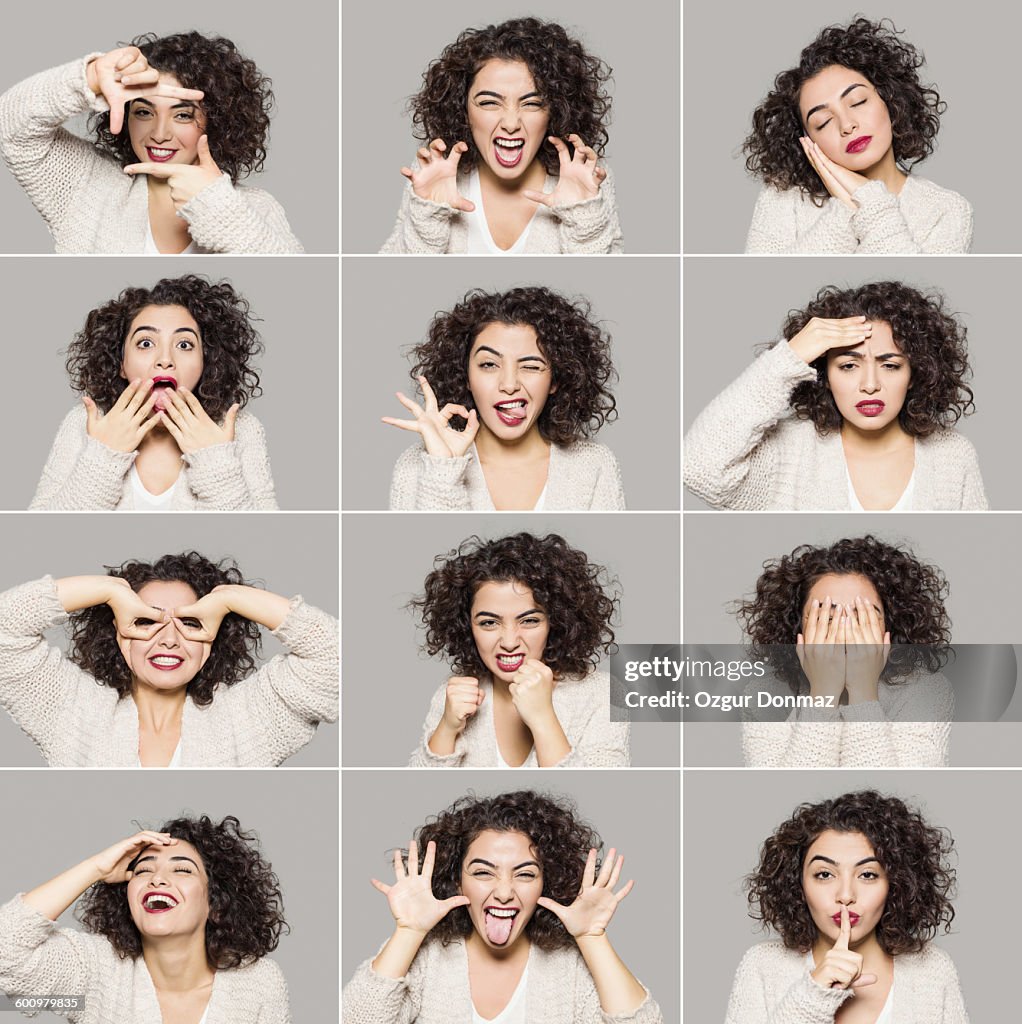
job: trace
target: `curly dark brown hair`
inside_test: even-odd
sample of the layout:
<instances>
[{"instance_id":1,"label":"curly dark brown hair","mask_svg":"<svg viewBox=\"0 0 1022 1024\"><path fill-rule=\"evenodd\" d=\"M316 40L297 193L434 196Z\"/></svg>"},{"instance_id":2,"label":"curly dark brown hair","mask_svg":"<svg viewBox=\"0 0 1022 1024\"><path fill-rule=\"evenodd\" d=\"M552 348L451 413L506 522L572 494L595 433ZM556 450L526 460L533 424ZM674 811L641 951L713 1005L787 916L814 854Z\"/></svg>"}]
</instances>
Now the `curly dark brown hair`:
<instances>
[{"instance_id":1,"label":"curly dark brown hair","mask_svg":"<svg viewBox=\"0 0 1022 1024\"><path fill-rule=\"evenodd\" d=\"M434 391L441 408L449 402L471 409L476 406L468 384L469 355L480 332L492 323L531 327L536 333L539 347L551 366L551 392L536 424L541 434L548 442L564 445L595 435L602 425L617 417L616 402L608 386L618 378L610 356L611 337L594 321L590 304L583 298L568 299L544 287L518 287L505 292L490 293L479 289L470 290L452 310L438 312L429 326L428 339L411 351L415 364L410 374L414 380L424 375ZM464 427L464 417L453 417L452 424Z\"/></svg>"},{"instance_id":2,"label":"curly dark brown hair","mask_svg":"<svg viewBox=\"0 0 1022 1024\"><path fill-rule=\"evenodd\" d=\"M770 661L778 675L797 692L804 679L794 643L802 628L803 614L809 593L817 580L826 575L861 575L873 584L881 601L886 630L890 632L892 648L881 678L888 683L900 683L919 670L938 671L948 659L950 639L950 620L944 605L950 589L941 569L918 560L908 548L887 543L869 534L859 538L844 538L826 547L800 545L790 554L765 562L753 597L736 602L733 608L756 656Z\"/></svg>"},{"instance_id":3,"label":"curly dark brown hair","mask_svg":"<svg viewBox=\"0 0 1022 1024\"><path fill-rule=\"evenodd\" d=\"M100 683L115 689L121 697L129 696L132 686L132 673L121 652L112 609L105 603L72 613L69 620L71 636L70 659ZM225 616L213 641L208 659L187 687L187 693L198 706L211 704L218 686L230 686L242 680L255 669L255 657L261 648L261 635L257 624L231 611ZM139 560L130 560L117 567L105 566L108 575L127 580L134 591L153 581L179 581L187 583L200 599L219 585L248 585L236 563L230 559L214 562L197 552L190 551L175 555L165 555L152 563Z\"/></svg>"},{"instance_id":4,"label":"curly dark brown hair","mask_svg":"<svg viewBox=\"0 0 1022 1024\"><path fill-rule=\"evenodd\" d=\"M602 848L602 841L596 831L580 818L574 804L561 795L556 796L526 790L479 798L470 792L415 831L419 856L424 857L428 841L436 842L436 857L432 883L434 895L442 900L460 893L463 862L470 845L483 831L518 832L529 838L543 874L542 895L562 904L571 904L578 895L589 850ZM539 906L525 927L524 934L541 949L550 950L573 947L574 940L554 913ZM468 909L462 905L449 913L428 933L427 941L439 940L444 945L472 934L473 928ZM403 850L403 858L407 866L408 852Z\"/></svg>"},{"instance_id":5,"label":"curly dark brown hair","mask_svg":"<svg viewBox=\"0 0 1022 1024\"><path fill-rule=\"evenodd\" d=\"M208 878L209 914L205 932L206 954L210 966L221 971L250 964L277 948L281 935L290 931L286 921L279 880L259 850L259 838L251 831L243 831L236 816L226 816L219 824L205 815L198 817L181 817L163 823L158 830L191 844L199 853ZM142 938L131 917L127 896L128 882L111 884L101 882L89 888L77 905L76 914L88 931L105 936L122 959L137 959L143 952ZM128 867L133 871L137 858Z\"/></svg>"},{"instance_id":6,"label":"curly dark brown hair","mask_svg":"<svg viewBox=\"0 0 1022 1024\"><path fill-rule=\"evenodd\" d=\"M897 343L911 365L911 382L898 418L901 427L913 437L926 437L939 429L952 427L961 417L975 411L972 389L965 383L971 376L966 343L967 329L946 307L945 297L937 291L925 293L898 281L877 281L846 290L831 285L823 288L805 309L790 311L781 331L789 341L814 318L833 319L861 316L888 324ZM844 421L827 383L828 358L826 353L811 364L817 373L817 380L800 382L794 389L789 402L799 418L812 420L821 436L839 429Z\"/></svg>"},{"instance_id":7,"label":"curly dark brown hair","mask_svg":"<svg viewBox=\"0 0 1022 1024\"><path fill-rule=\"evenodd\" d=\"M463 31L424 72L422 89L409 102L415 138L426 143L440 137L451 147L459 140L468 145L458 168L472 169L480 158L469 127L467 112L470 86L482 66L491 59L525 62L549 113L547 135L562 138L572 153L574 149L566 136L576 134L602 157L608 141L607 129L611 100L605 85L611 77L611 67L588 51L559 24L529 17ZM560 166L557 151L545 138L537 157L549 174L556 175Z\"/></svg>"},{"instance_id":8,"label":"curly dark brown hair","mask_svg":"<svg viewBox=\"0 0 1022 1024\"><path fill-rule=\"evenodd\" d=\"M861 16L846 26L828 26L801 52L798 66L778 74L773 89L753 114L753 128L743 145L748 171L779 190L796 188L809 195L816 205L822 205L831 195L806 157L799 140L806 132L798 105L803 84L826 68L838 65L861 73L874 87L887 106L892 126L894 155L899 166L906 172L933 152L942 112L947 108L934 87L921 84L918 72L925 62L922 53L900 38L901 33L888 18L873 22Z\"/></svg>"},{"instance_id":9,"label":"curly dark brown hair","mask_svg":"<svg viewBox=\"0 0 1022 1024\"><path fill-rule=\"evenodd\" d=\"M121 374L125 343L132 320L147 306L180 306L188 310L200 329L204 370L195 391L206 414L219 423L234 403L244 404L261 393L259 372L249 363L264 350L248 301L225 279L215 283L201 275L191 274L176 278L163 278L150 288L129 286L115 298L88 312L84 328L76 334L69 347L65 364L74 390L90 396L105 413L114 405L128 383Z\"/></svg>"},{"instance_id":10,"label":"curly dark brown hair","mask_svg":"<svg viewBox=\"0 0 1022 1024\"><path fill-rule=\"evenodd\" d=\"M211 155L217 166L235 182L253 172L262 170L267 154L266 143L274 101L270 79L262 74L254 62L243 56L229 39L193 31L161 37L151 33L140 35L127 44L139 48L153 68L173 75L183 88L202 90L204 97L197 105L205 115L205 128ZM111 134L109 111L90 115L89 128L95 135L94 144L99 151L112 157L124 167L139 161L131 146L126 110L124 127L118 135Z\"/></svg>"},{"instance_id":11,"label":"curly dark brown hair","mask_svg":"<svg viewBox=\"0 0 1022 1024\"><path fill-rule=\"evenodd\" d=\"M955 871L950 863L954 840L946 830L928 825L921 814L898 798L885 796L871 789L847 794L815 804L803 803L763 844L757 869L744 880L752 917L775 930L788 948L808 953L818 934L804 896L802 877L806 853L823 832L860 833L868 840L888 879L889 888L883 912L874 934L887 955L920 952L942 927L948 933L955 913L950 898L955 892Z\"/></svg>"},{"instance_id":12,"label":"curly dark brown hair","mask_svg":"<svg viewBox=\"0 0 1022 1024\"><path fill-rule=\"evenodd\" d=\"M549 621L549 633L542 661L559 677L584 675L616 649L611 623L618 610L617 580L612 580L604 567L590 563L585 553L571 547L564 538L553 533L541 538L524 532L493 540L471 536L456 549L435 558L433 571L426 578L423 596L412 601L410 606L419 610L426 630L425 649L432 657L443 653L458 674L480 677L487 674L472 634L471 607L476 592L483 583L514 581L528 587Z\"/></svg>"}]
</instances>

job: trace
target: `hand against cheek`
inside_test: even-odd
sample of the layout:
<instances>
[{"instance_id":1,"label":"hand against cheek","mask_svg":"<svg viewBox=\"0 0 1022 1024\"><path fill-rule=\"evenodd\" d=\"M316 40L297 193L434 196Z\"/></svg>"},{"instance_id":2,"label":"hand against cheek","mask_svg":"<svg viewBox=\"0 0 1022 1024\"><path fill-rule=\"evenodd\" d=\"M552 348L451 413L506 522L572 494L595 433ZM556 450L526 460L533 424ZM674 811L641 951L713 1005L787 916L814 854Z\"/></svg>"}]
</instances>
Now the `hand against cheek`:
<instances>
[{"instance_id":1,"label":"hand against cheek","mask_svg":"<svg viewBox=\"0 0 1022 1024\"><path fill-rule=\"evenodd\" d=\"M417 844L414 839L409 842L407 868L404 864L400 850L395 850L393 863L396 881L392 886L373 878L371 884L387 897L389 907L398 928L407 930L424 936L455 907L468 905L470 901L465 895L456 895L444 900L437 900L432 891L432 880L436 851L436 842L428 842L420 873Z\"/></svg>"},{"instance_id":2,"label":"hand against cheek","mask_svg":"<svg viewBox=\"0 0 1022 1024\"><path fill-rule=\"evenodd\" d=\"M513 676L509 688L512 703L526 725L532 729L541 724L544 719L555 714L553 709L552 698L555 685L552 669L536 659L527 659Z\"/></svg>"},{"instance_id":3,"label":"hand against cheek","mask_svg":"<svg viewBox=\"0 0 1022 1024\"><path fill-rule=\"evenodd\" d=\"M443 721L452 731L459 733L463 731L469 719L476 714L484 698L484 692L480 687L478 679L471 677L456 677L449 678L447 683Z\"/></svg>"},{"instance_id":4,"label":"hand against cheek","mask_svg":"<svg viewBox=\"0 0 1022 1024\"><path fill-rule=\"evenodd\" d=\"M133 590L127 580L116 577L109 577L110 589L106 602L113 612L115 627L119 636L125 639L149 640L170 620L166 611L147 605Z\"/></svg>"},{"instance_id":5,"label":"hand against cheek","mask_svg":"<svg viewBox=\"0 0 1022 1024\"><path fill-rule=\"evenodd\" d=\"M479 422L476 410L469 410L460 404L448 403L440 410L435 394L423 375L418 378L424 397L424 406L400 392L396 393L398 399L414 416L414 420L403 420L390 417L382 417L382 422L406 430L418 433L428 454L440 458L463 457L473 443L478 432ZM459 432L451 426L450 420L457 415L467 420L465 428Z\"/></svg>"},{"instance_id":6,"label":"hand against cheek","mask_svg":"<svg viewBox=\"0 0 1022 1024\"><path fill-rule=\"evenodd\" d=\"M109 884L123 883L131 879L131 873L127 869L132 860L149 846L163 846L176 845L179 841L168 833L162 833L149 830L143 830L133 836L122 840L94 856L91 860L102 882Z\"/></svg>"},{"instance_id":7,"label":"hand against cheek","mask_svg":"<svg viewBox=\"0 0 1022 1024\"><path fill-rule=\"evenodd\" d=\"M872 325L864 315L840 319L812 318L797 334L788 341L789 348L809 365L832 349L853 348L864 343L872 334Z\"/></svg>"},{"instance_id":8,"label":"hand against cheek","mask_svg":"<svg viewBox=\"0 0 1022 1024\"><path fill-rule=\"evenodd\" d=\"M142 440L161 420L159 414L151 415L153 408L152 380L137 379L130 382L107 413L102 413L91 397L83 396L82 401L86 409L87 417L87 435L113 450L127 453L137 451Z\"/></svg>"},{"instance_id":9,"label":"hand against cheek","mask_svg":"<svg viewBox=\"0 0 1022 1024\"><path fill-rule=\"evenodd\" d=\"M185 388L177 389L167 388L163 390L167 404L164 412L164 424L173 437L182 453L187 454L209 447L230 443L235 440L235 423L240 406L237 402L225 414L223 426L218 424L208 416L195 394Z\"/></svg>"},{"instance_id":10,"label":"hand against cheek","mask_svg":"<svg viewBox=\"0 0 1022 1024\"><path fill-rule=\"evenodd\" d=\"M846 650L846 686L851 704L878 700L879 680L890 654L890 633L884 631L878 611L872 603L857 595L854 605L845 607L845 617L848 623L848 636Z\"/></svg>"},{"instance_id":11,"label":"hand against cheek","mask_svg":"<svg viewBox=\"0 0 1022 1024\"><path fill-rule=\"evenodd\" d=\"M863 956L848 949L851 931L849 914L846 906L841 907L841 928L839 936L834 945L825 955L820 964L810 973L813 980L822 987L843 989L864 987L876 983L878 977L873 974L862 974Z\"/></svg>"},{"instance_id":12,"label":"hand against cheek","mask_svg":"<svg viewBox=\"0 0 1022 1024\"><path fill-rule=\"evenodd\" d=\"M859 208L852 195L857 189L870 181L865 176L841 166L828 158L817 144L804 135L800 140L807 157L831 196L854 212Z\"/></svg>"},{"instance_id":13,"label":"hand against cheek","mask_svg":"<svg viewBox=\"0 0 1022 1024\"><path fill-rule=\"evenodd\" d=\"M173 609L171 613L183 636L190 640L211 643L215 640L222 621L231 610L229 598L231 589L230 585L220 585L191 604Z\"/></svg>"},{"instance_id":14,"label":"hand against cheek","mask_svg":"<svg viewBox=\"0 0 1022 1024\"><path fill-rule=\"evenodd\" d=\"M197 162L193 164L145 162L127 165L123 172L130 175L145 174L167 182L175 209L179 210L200 192L220 178L222 173L210 154L207 135L199 137L197 148Z\"/></svg>"},{"instance_id":15,"label":"hand against cheek","mask_svg":"<svg viewBox=\"0 0 1022 1024\"><path fill-rule=\"evenodd\" d=\"M603 936L620 902L628 895L634 884L633 880L628 881L618 893L613 891L618 882L623 864L623 856L616 856L617 851L612 848L597 877L596 872L597 850L590 849L579 894L570 906L564 906L547 897L540 897L537 902L541 906L555 914L574 938Z\"/></svg>"},{"instance_id":16,"label":"hand against cheek","mask_svg":"<svg viewBox=\"0 0 1022 1024\"><path fill-rule=\"evenodd\" d=\"M841 606L832 603L829 596L822 602L814 599L807 613L804 633L798 634L796 652L803 671L809 683L811 696L832 697L837 701L845 690L845 634L842 627L843 616Z\"/></svg>"},{"instance_id":17,"label":"hand against cheek","mask_svg":"<svg viewBox=\"0 0 1022 1024\"><path fill-rule=\"evenodd\" d=\"M401 174L411 181L413 191L419 198L448 206L463 212L475 211L475 204L459 194L457 186L457 172L461 157L468 149L467 143L458 141L454 146L449 156L445 157L447 146L443 139L433 139L428 148L422 147L416 152L420 166L416 171L406 166L401 168Z\"/></svg>"},{"instance_id":18,"label":"hand against cheek","mask_svg":"<svg viewBox=\"0 0 1022 1024\"><path fill-rule=\"evenodd\" d=\"M585 144L578 135L572 134L567 137L574 148L574 155L570 154L568 147L562 139L552 136L548 139L557 150L559 159L559 176L553 192L549 193L533 190L525 190L522 194L526 198L550 208L581 202L595 198L607 174L606 170L599 166L597 153Z\"/></svg>"}]
</instances>

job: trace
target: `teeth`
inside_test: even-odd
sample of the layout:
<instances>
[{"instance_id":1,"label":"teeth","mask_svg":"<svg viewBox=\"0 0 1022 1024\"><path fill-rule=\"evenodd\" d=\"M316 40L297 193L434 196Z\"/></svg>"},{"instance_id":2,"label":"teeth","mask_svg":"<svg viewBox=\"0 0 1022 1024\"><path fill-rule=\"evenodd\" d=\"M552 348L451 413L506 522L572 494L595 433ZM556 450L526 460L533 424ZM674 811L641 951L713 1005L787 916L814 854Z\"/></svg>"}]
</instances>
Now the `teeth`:
<instances>
[{"instance_id":1,"label":"teeth","mask_svg":"<svg viewBox=\"0 0 1022 1024\"><path fill-rule=\"evenodd\" d=\"M524 144L525 139L496 139L494 143L502 148L511 149L521 148Z\"/></svg>"},{"instance_id":2,"label":"teeth","mask_svg":"<svg viewBox=\"0 0 1022 1024\"><path fill-rule=\"evenodd\" d=\"M498 404L497 408L505 410L516 409L521 409L525 408L526 404L525 400L518 400Z\"/></svg>"},{"instance_id":3,"label":"teeth","mask_svg":"<svg viewBox=\"0 0 1022 1024\"><path fill-rule=\"evenodd\" d=\"M486 913L499 918L512 918L516 916L519 910L515 909L507 909L487 908Z\"/></svg>"},{"instance_id":4,"label":"teeth","mask_svg":"<svg viewBox=\"0 0 1022 1024\"><path fill-rule=\"evenodd\" d=\"M159 149L154 147L150 147L150 151L157 156L167 156L171 155L176 151L168 149Z\"/></svg>"},{"instance_id":5,"label":"teeth","mask_svg":"<svg viewBox=\"0 0 1022 1024\"><path fill-rule=\"evenodd\" d=\"M167 907L172 907L176 905L176 902L173 898L163 894L153 894L146 897L145 902L146 907L153 907L159 905Z\"/></svg>"},{"instance_id":6,"label":"teeth","mask_svg":"<svg viewBox=\"0 0 1022 1024\"><path fill-rule=\"evenodd\" d=\"M184 659L168 656L156 656L150 659L154 664L160 665L175 666L182 663Z\"/></svg>"}]
</instances>

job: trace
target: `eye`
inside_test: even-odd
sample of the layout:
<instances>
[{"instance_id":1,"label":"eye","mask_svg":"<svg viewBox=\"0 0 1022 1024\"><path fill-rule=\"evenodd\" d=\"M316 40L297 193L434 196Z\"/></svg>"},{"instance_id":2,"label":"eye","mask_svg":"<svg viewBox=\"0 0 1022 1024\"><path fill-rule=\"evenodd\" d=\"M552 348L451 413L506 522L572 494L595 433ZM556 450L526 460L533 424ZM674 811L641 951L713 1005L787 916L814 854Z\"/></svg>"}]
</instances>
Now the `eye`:
<instances>
[{"instance_id":1,"label":"eye","mask_svg":"<svg viewBox=\"0 0 1022 1024\"><path fill-rule=\"evenodd\" d=\"M524 103L523 106L533 109L538 109L543 106L543 102L539 100L529 100Z\"/></svg>"},{"instance_id":2,"label":"eye","mask_svg":"<svg viewBox=\"0 0 1022 1024\"><path fill-rule=\"evenodd\" d=\"M523 625L532 626L536 626L540 625L543 621L541 617L535 616L531 616L521 620Z\"/></svg>"},{"instance_id":3,"label":"eye","mask_svg":"<svg viewBox=\"0 0 1022 1024\"><path fill-rule=\"evenodd\" d=\"M488 619L481 619L477 620L477 624L480 628L487 629L492 628L498 625L497 620L490 618Z\"/></svg>"},{"instance_id":4,"label":"eye","mask_svg":"<svg viewBox=\"0 0 1022 1024\"><path fill-rule=\"evenodd\" d=\"M858 107L866 103L868 99L863 99L859 101L851 104L852 107Z\"/></svg>"},{"instance_id":5,"label":"eye","mask_svg":"<svg viewBox=\"0 0 1022 1024\"><path fill-rule=\"evenodd\" d=\"M897 371L901 369L903 364L891 362L882 364L884 368L893 371Z\"/></svg>"},{"instance_id":6,"label":"eye","mask_svg":"<svg viewBox=\"0 0 1022 1024\"><path fill-rule=\"evenodd\" d=\"M196 347L195 343L188 339L181 339L177 342L176 347L182 350L189 351L195 349Z\"/></svg>"},{"instance_id":7,"label":"eye","mask_svg":"<svg viewBox=\"0 0 1022 1024\"><path fill-rule=\"evenodd\" d=\"M139 617L134 620L135 625L142 626L149 626L154 624L156 620L153 620L149 618Z\"/></svg>"},{"instance_id":8,"label":"eye","mask_svg":"<svg viewBox=\"0 0 1022 1024\"><path fill-rule=\"evenodd\" d=\"M131 112L133 117L137 119L145 119L151 116L152 112L149 108L142 106L136 106Z\"/></svg>"},{"instance_id":9,"label":"eye","mask_svg":"<svg viewBox=\"0 0 1022 1024\"><path fill-rule=\"evenodd\" d=\"M814 130L819 131L823 130L825 127L831 123L832 118L828 118L827 120L817 125Z\"/></svg>"},{"instance_id":10,"label":"eye","mask_svg":"<svg viewBox=\"0 0 1022 1024\"><path fill-rule=\"evenodd\" d=\"M490 99L484 99L480 100L478 106L486 108L490 108L498 106L497 101Z\"/></svg>"},{"instance_id":11,"label":"eye","mask_svg":"<svg viewBox=\"0 0 1022 1024\"><path fill-rule=\"evenodd\" d=\"M813 873L813 878L821 881L833 878L833 873L826 869L822 869Z\"/></svg>"},{"instance_id":12,"label":"eye","mask_svg":"<svg viewBox=\"0 0 1022 1024\"><path fill-rule=\"evenodd\" d=\"M499 364L492 360L486 360L482 361L477 364L478 368L482 369L486 369L499 368Z\"/></svg>"},{"instance_id":13,"label":"eye","mask_svg":"<svg viewBox=\"0 0 1022 1024\"><path fill-rule=\"evenodd\" d=\"M136 866L133 870L133 874L137 875L139 874L148 873L152 871L151 865L142 865Z\"/></svg>"},{"instance_id":14,"label":"eye","mask_svg":"<svg viewBox=\"0 0 1022 1024\"><path fill-rule=\"evenodd\" d=\"M854 369L857 365L857 363L853 361L851 361L844 363L838 363L838 369L842 371L846 371Z\"/></svg>"},{"instance_id":15,"label":"eye","mask_svg":"<svg viewBox=\"0 0 1022 1024\"><path fill-rule=\"evenodd\" d=\"M865 880L872 881L880 879L880 874L877 872L872 870L862 871L860 877Z\"/></svg>"},{"instance_id":16,"label":"eye","mask_svg":"<svg viewBox=\"0 0 1022 1024\"><path fill-rule=\"evenodd\" d=\"M152 339L143 337L136 341L136 348L145 349L153 347L155 343Z\"/></svg>"},{"instance_id":17,"label":"eye","mask_svg":"<svg viewBox=\"0 0 1022 1024\"><path fill-rule=\"evenodd\" d=\"M477 878L485 878L489 877L493 874L488 870L480 868L481 869L475 869L472 873L472 877Z\"/></svg>"},{"instance_id":18,"label":"eye","mask_svg":"<svg viewBox=\"0 0 1022 1024\"><path fill-rule=\"evenodd\" d=\"M174 869L175 873L180 873L193 874L193 870L187 866L179 866Z\"/></svg>"},{"instance_id":19,"label":"eye","mask_svg":"<svg viewBox=\"0 0 1022 1024\"><path fill-rule=\"evenodd\" d=\"M526 881L531 881L536 879L537 877L536 873L532 872L521 872L516 876L519 880Z\"/></svg>"},{"instance_id":20,"label":"eye","mask_svg":"<svg viewBox=\"0 0 1022 1024\"><path fill-rule=\"evenodd\" d=\"M198 629L202 627L201 621L196 618L188 617L179 619L180 623L188 628Z\"/></svg>"},{"instance_id":21,"label":"eye","mask_svg":"<svg viewBox=\"0 0 1022 1024\"><path fill-rule=\"evenodd\" d=\"M520 366L524 370L539 372L543 372L546 368L543 364L533 363L527 363Z\"/></svg>"},{"instance_id":22,"label":"eye","mask_svg":"<svg viewBox=\"0 0 1022 1024\"><path fill-rule=\"evenodd\" d=\"M175 116L175 120L183 122L191 122L195 119L195 115L194 111L179 111Z\"/></svg>"}]
</instances>

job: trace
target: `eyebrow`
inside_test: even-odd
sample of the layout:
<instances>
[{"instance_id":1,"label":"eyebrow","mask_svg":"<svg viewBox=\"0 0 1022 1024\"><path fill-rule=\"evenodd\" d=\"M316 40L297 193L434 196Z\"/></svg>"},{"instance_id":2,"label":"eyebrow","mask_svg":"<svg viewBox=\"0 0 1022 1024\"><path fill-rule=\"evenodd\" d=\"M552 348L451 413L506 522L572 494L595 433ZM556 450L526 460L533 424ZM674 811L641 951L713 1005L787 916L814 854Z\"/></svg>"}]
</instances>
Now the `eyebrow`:
<instances>
[{"instance_id":1,"label":"eyebrow","mask_svg":"<svg viewBox=\"0 0 1022 1024\"><path fill-rule=\"evenodd\" d=\"M495 612L481 610L475 613L473 617L487 617L500 619L502 616ZM544 614L543 610L539 608L533 608L516 615L515 618L520 619L537 613Z\"/></svg>"},{"instance_id":2,"label":"eyebrow","mask_svg":"<svg viewBox=\"0 0 1022 1024\"><path fill-rule=\"evenodd\" d=\"M503 353L488 345L480 345L473 354L477 355L481 352L488 352L500 358L504 357ZM518 357L518 362L533 361L539 361L546 364L546 359L539 353L535 354Z\"/></svg>"},{"instance_id":3,"label":"eyebrow","mask_svg":"<svg viewBox=\"0 0 1022 1024\"><path fill-rule=\"evenodd\" d=\"M182 101L172 105L170 109L174 110L184 108L196 108L198 105L197 101ZM156 109L155 105L150 101L144 98L137 98L131 102L137 104L142 104L152 109Z\"/></svg>"},{"instance_id":4,"label":"eyebrow","mask_svg":"<svg viewBox=\"0 0 1022 1024\"><path fill-rule=\"evenodd\" d=\"M893 358L907 358L903 352L893 352L881 354L872 357L877 360L881 361ZM862 360L866 359L866 354L853 351L847 351L836 358L850 358Z\"/></svg>"},{"instance_id":5,"label":"eyebrow","mask_svg":"<svg viewBox=\"0 0 1022 1024\"><path fill-rule=\"evenodd\" d=\"M490 96L501 100L505 99L504 95L492 90L479 90L474 96L474 98L478 98L482 96ZM524 94L519 97L519 103L520 101L534 97L539 97L540 95L539 91L534 91Z\"/></svg>"},{"instance_id":6,"label":"eyebrow","mask_svg":"<svg viewBox=\"0 0 1022 1024\"><path fill-rule=\"evenodd\" d=\"M829 104L825 103L816 106L810 109L805 116L806 122L815 113L821 110L829 109ZM846 96L853 90L860 87L866 87L866 83L858 82L847 87L841 94L840 98L842 99Z\"/></svg>"},{"instance_id":7,"label":"eyebrow","mask_svg":"<svg viewBox=\"0 0 1022 1024\"><path fill-rule=\"evenodd\" d=\"M834 866L838 866L838 862L833 859L817 853L808 863L811 864L818 859ZM880 863L878 857L871 856L858 861L852 866L857 867L872 862Z\"/></svg>"},{"instance_id":8,"label":"eyebrow","mask_svg":"<svg viewBox=\"0 0 1022 1024\"><path fill-rule=\"evenodd\" d=\"M464 866L469 867L473 864L477 863L491 868L497 870L497 865L482 858L474 858ZM529 860L514 866L513 872L525 867L532 866L539 868L540 866L536 860Z\"/></svg>"},{"instance_id":9,"label":"eyebrow","mask_svg":"<svg viewBox=\"0 0 1022 1024\"><path fill-rule=\"evenodd\" d=\"M186 861L192 864L198 869L199 865L190 857L182 855L176 855L169 858L172 861ZM148 854L135 861L135 869L140 864L146 861L152 860L156 860L156 854Z\"/></svg>"},{"instance_id":10,"label":"eyebrow","mask_svg":"<svg viewBox=\"0 0 1022 1024\"><path fill-rule=\"evenodd\" d=\"M140 331L146 331L155 333L159 333L160 328L150 325L141 325L129 334L129 339ZM199 335L195 329L185 326L174 329L173 333L177 334L185 332L195 335L198 339Z\"/></svg>"}]
</instances>

